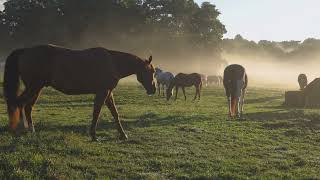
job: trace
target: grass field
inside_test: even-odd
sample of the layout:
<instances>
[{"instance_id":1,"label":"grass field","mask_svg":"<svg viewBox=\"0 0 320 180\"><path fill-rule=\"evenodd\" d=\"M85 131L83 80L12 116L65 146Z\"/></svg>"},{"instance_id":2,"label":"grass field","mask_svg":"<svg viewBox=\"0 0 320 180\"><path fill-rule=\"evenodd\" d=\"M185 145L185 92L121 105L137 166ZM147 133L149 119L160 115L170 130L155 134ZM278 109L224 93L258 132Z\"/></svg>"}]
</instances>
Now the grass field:
<instances>
[{"instance_id":1,"label":"grass field","mask_svg":"<svg viewBox=\"0 0 320 180\"><path fill-rule=\"evenodd\" d=\"M93 96L67 96L51 89L46 89L43 93L37 104L33 115L35 123L36 133L28 133L18 137L11 136L7 131L7 116L4 101L0 99L0 179L112 179L252 179L320 179L320 109L290 109L282 106L284 92L280 90L273 90L249 88L245 109L245 120L228 120L227 111L223 89L215 87L204 88L201 101L192 102L193 89L188 89L188 99L185 103L180 93L180 99L176 102L172 101L168 102L158 96L148 97L140 85L122 83L117 88L114 94L119 113L126 131L129 137L128 141L120 141L109 111L104 107L100 119L97 133L102 142L91 142L87 132L91 119L93 100Z\"/></svg>"}]
</instances>

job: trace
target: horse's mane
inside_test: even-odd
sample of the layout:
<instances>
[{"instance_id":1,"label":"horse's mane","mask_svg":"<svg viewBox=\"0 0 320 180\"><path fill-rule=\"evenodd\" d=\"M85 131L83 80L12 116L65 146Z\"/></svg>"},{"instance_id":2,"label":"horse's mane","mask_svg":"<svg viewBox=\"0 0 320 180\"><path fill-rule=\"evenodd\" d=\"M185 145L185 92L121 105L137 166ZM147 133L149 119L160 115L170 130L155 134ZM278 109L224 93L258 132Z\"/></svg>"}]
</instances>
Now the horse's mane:
<instances>
[{"instance_id":1,"label":"horse's mane","mask_svg":"<svg viewBox=\"0 0 320 180\"><path fill-rule=\"evenodd\" d=\"M144 62L144 60L137 56L129 53L118 51L112 50L108 50L111 55L120 56L131 57L132 59L136 59L138 61Z\"/></svg>"}]
</instances>

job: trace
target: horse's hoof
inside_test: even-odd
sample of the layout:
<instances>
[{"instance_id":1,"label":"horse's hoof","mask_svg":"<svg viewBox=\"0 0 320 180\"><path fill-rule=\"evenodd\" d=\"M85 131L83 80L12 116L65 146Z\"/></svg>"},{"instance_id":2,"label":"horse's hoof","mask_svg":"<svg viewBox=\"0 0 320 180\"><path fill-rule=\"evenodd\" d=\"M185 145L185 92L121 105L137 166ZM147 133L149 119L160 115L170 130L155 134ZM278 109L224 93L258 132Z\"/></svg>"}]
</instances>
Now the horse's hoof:
<instances>
[{"instance_id":1,"label":"horse's hoof","mask_svg":"<svg viewBox=\"0 0 320 180\"><path fill-rule=\"evenodd\" d=\"M122 140L128 140L128 136L124 133L125 134L120 135L119 139Z\"/></svg>"},{"instance_id":2,"label":"horse's hoof","mask_svg":"<svg viewBox=\"0 0 320 180\"><path fill-rule=\"evenodd\" d=\"M92 138L92 142L100 142L100 141L97 137L93 137L95 138Z\"/></svg>"},{"instance_id":3,"label":"horse's hoof","mask_svg":"<svg viewBox=\"0 0 320 180\"><path fill-rule=\"evenodd\" d=\"M29 130L31 133L35 133L35 129L33 128L29 128Z\"/></svg>"}]
</instances>

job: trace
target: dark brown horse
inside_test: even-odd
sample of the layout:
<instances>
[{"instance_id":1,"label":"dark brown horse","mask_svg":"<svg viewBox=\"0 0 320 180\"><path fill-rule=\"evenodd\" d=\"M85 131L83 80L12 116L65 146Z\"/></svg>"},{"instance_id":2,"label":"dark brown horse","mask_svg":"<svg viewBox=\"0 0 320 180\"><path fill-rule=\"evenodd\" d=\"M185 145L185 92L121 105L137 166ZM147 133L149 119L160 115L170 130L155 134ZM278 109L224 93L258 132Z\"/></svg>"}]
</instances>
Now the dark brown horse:
<instances>
[{"instance_id":1,"label":"dark brown horse","mask_svg":"<svg viewBox=\"0 0 320 180\"><path fill-rule=\"evenodd\" d=\"M50 86L57 90L69 95L91 94L95 94L92 124L91 123L90 134L93 140L97 140L96 135L96 129L101 107L105 104L109 109L116 122L117 128L121 139L128 139L121 124L117 110L114 101L112 91L117 85L120 79L133 74L137 74L137 79L144 87L148 94L154 94L156 89L153 77L155 71L151 63L152 59L151 55L149 60L143 60L136 56L131 54L99 48L94 48L83 50L72 50L51 45L42 45L29 48L19 49L12 52L6 60L4 78L4 92L7 104L9 119L9 125L11 130L15 131L18 123L24 109L24 111L29 128L34 131L33 121L31 115L33 106L36 102L39 95L43 87ZM18 94L19 88L19 78L24 83L25 88L21 95Z\"/></svg>"},{"instance_id":2,"label":"dark brown horse","mask_svg":"<svg viewBox=\"0 0 320 180\"><path fill-rule=\"evenodd\" d=\"M241 117L243 113L243 108L245 92L247 87L248 81L247 75L245 70L242 66L237 64L233 64L226 67L224 71L223 83L228 101L228 105L229 113L230 117L234 117L236 116Z\"/></svg>"},{"instance_id":3,"label":"dark brown horse","mask_svg":"<svg viewBox=\"0 0 320 180\"><path fill-rule=\"evenodd\" d=\"M300 87L300 90L303 90L308 84L308 82L306 74L299 74L298 78L298 82Z\"/></svg>"},{"instance_id":4,"label":"dark brown horse","mask_svg":"<svg viewBox=\"0 0 320 180\"><path fill-rule=\"evenodd\" d=\"M194 100L198 97L199 101L200 99L200 93L202 86L202 84L201 75L197 73L188 74L180 73L175 76L173 81L170 84L168 89L167 90L167 100L169 100L173 94L172 91L172 90L174 86L176 91L175 100L177 99L178 91L178 90L181 86L184 96L185 100L186 100L185 89L185 87L188 87L195 86L196 90Z\"/></svg>"}]
</instances>

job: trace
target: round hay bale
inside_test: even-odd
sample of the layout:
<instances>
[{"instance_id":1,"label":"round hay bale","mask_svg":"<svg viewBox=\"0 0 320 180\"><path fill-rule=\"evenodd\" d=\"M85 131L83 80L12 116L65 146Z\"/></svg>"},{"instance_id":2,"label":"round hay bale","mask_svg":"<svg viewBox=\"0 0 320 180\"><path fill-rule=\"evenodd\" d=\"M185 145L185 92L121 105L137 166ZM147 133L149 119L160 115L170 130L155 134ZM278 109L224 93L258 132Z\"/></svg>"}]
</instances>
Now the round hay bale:
<instances>
[{"instance_id":1,"label":"round hay bale","mask_svg":"<svg viewBox=\"0 0 320 180\"><path fill-rule=\"evenodd\" d=\"M289 91L285 92L285 100L284 105L292 107L304 107L305 103L305 99L304 94L302 91Z\"/></svg>"}]
</instances>

